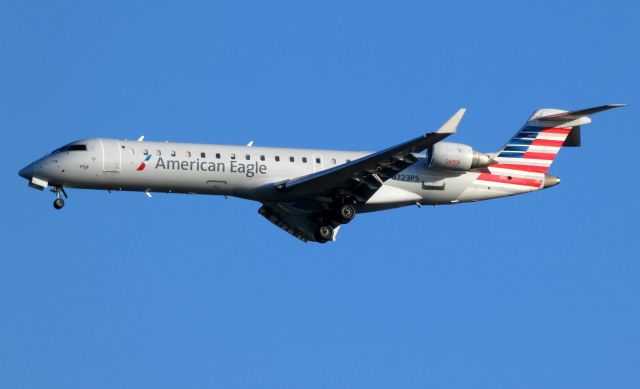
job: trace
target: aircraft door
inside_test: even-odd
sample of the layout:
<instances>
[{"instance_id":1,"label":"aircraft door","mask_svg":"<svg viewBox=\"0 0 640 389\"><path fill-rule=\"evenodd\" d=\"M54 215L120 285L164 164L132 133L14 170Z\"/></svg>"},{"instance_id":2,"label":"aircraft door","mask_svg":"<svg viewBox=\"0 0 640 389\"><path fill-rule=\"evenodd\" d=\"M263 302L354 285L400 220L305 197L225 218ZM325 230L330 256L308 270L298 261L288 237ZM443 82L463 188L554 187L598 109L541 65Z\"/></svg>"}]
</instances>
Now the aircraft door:
<instances>
[{"instance_id":1,"label":"aircraft door","mask_svg":"<svg viewBox=\"0 0 640 389\"><path fill-rule=\"evenodd\" d=\"M101 139L100 141L102 149L103 165L103 171L108 172L119 172L121 169L122 159L121 152L121 148L120 144L118 140L108 139Z\"/></svg>"}]
</instances>

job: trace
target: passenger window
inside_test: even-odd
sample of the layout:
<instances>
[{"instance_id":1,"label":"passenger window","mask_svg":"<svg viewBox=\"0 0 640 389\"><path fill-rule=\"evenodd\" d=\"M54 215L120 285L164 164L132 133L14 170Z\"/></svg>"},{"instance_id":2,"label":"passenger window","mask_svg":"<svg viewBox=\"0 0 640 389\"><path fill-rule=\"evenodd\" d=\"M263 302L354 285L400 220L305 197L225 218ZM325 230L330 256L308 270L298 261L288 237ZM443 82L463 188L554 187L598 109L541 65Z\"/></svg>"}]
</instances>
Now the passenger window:
<instances>
[{"instance_id":1,"label":"passenger window","mask_svg":"<svg viewBox=\"0 0 640 389\"><path fill-rule=\"evenodd\" d=\"M149 153L148 149L144 149L143 153L144 155L148 155Z\"/></svg>"},{"instance_id":2,"label":"passenger window","mask_svg":"<svg viewBox=\"0 0 640 389\"><path fill-rule=\"evenodd\" d=\"M321 163L321 159L320 158L316 158L315 161L318 165L319 164Z\"/></svg>"},{"instance_id":3,"label":"passenger window","mask_svg":"<svg viewBox=\"0 0 640 389\"><path fill-rule=\"evenodd\" d=\"M275 161L278 162L280 161L280 157L279 156L275 156Z\"/></svg>"},{"instance_id":4,"label":"passenger window","mask_svg":"<svg viewBox=\"0 0 640 389\"><path fill-rule=\"evenodd\" d=\"M307 163L307 158L306 157L302 157L302 161L303 163Z\"/></svg>"},{"instance_id":5,"label":"passenger window","mask_svg":"<svg viewBox=\"0 0 640 389\"><path fill-rule=\"evenodd\" d=\"M264 155L260 155L260 159L261 161L265 161L265 156Z\"/></svg>"},{"instance_id":6,"label":"passenger window","mask_svg":"<svg viewBox=\"0 0 640 389\"><path fill-rule=\"evenodd\" d=\"M205 158L206 156L207 155L203 152L200 153L201 158Z\"/></svg>"},{"instance_id":7,"label":"passenger window","mask_svg":"<svg viewBox=\"0 0 640 389\"><path fill-rule=\"evenodd\" d=\"M156 150L156 154L157 156L161 156L161 151L160 150Z\"/></svg>"},{"instance_id":8,"label":"passenger window","mask_svg":"<svg viewBox=\"0 0 640 389\"><path fill-rule=\"evenodd\" d=\"M293 156L292 156L289 158L290 162L294 162L295 161Z\"/></svg>"},{"instance_id":9,"label":"passenger window","mask_svg":"<svg viewBox=\"0 0 640 389\"><path fill-rule=\"evenodd\" d=\"M346 163L350 163L351 161L352 160L348 159L347 158Z\"/></svg>"},{"instance_id":10,"label":"passenger window","mask_svg":"<svg viewBox=\"0 0 640 389\"><path fill-rule=\"evenodd\" d=\"M331 158L331 163L335 165L336 163L336 159L335 158Z\"/></svg>"},{"instance_id":11,"label":"passenger window","mask_svg":"<svg viewBox=\"0 0 640 389\"><path fill-rule=\"evenodd\" d=\"M175 156L174 157L176 156L176 152L172 150L171 152L171 156Z\"/></svg>"},{"instance_id":12,"label":"passenger window","mask_svg":"<svg viewBox=\"0 0 640 389\"><path fill-rule=\"evenodd\" d=\"M246 156L245 154L245 159L248 160L250 160L250 156L248 153Z\"/></svg>"},{"instance_id":13,"label":"passenger window","mask_svg":"<svg viewBox=\"0 0 640 389\"><path fill-rule=\"evenodd\" d=\"M189 151L187 151L186 154L187 157L191 157L191 152Z\"/></svg>"},{"instance_id":14,"label":"passenger window","mask_svg":"<svg viewBox=\"0 0 640 389\"><path fill-rule=\"evenodd\" d=\"M233 153L230 155L230 159L234 160L235 159L236 159L235 153Z\"/></svg>"},{"instance_id":15,"label":"passenger window","mask_svg":"<svg viewBox=\"0 0 640 389\"><path fill-rule=\"evenodd\" d=\"M220 159L221 157L220 153L216 153L215 155L217 159Z\"/></svg>"}]
</instances>

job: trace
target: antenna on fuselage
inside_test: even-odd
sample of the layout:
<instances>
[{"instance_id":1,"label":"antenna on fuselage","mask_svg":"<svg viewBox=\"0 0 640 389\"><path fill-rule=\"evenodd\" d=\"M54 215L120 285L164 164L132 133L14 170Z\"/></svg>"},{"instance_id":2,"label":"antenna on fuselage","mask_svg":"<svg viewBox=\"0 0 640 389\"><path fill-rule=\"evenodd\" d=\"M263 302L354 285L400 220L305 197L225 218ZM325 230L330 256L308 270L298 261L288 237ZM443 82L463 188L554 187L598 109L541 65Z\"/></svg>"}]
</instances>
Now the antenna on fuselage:
<instances>
[{"instance_id":1,"label":"antenna on fuselage","mask_svg":"<svg viewBox=\"0 0 640 389\"><path fill-rule=\"evenodd\" d=\"M140 136L137 140L138 141L143 141L144 139L144 135Z\"/></svg>"},{"instance_id":2,"label":"antenna on fuselage","mask_svg":"<svg viewBox=\"0 0 640 389\"><path fill-rule=\"evenodd\" d=\"M248 147L252 147L254 142L252 139L246 146Z\"/></svg>"}]
</instances>

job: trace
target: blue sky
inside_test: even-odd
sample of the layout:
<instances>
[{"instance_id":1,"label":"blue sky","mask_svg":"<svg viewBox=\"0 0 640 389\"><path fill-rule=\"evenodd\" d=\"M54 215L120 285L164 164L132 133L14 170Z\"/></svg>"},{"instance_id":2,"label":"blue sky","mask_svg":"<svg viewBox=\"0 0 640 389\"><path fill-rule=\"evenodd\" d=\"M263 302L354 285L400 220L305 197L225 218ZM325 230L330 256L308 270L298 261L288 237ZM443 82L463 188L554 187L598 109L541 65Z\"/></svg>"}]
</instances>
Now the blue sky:
<instances>
[{"instance_id":1,"label":"blue sky","mask_svg":"<svg viewBox=\"0 0 640 389\"><path fill-rule=\"evenodd\" d=\"M550 2L274 2L73 2L2 2L0 10L0 121L4 150L0 155L3 182L0 233L0 381L4 387L81 387L372 388L408 387L633 388L640 387L639 220L636 136L640 59L637 2L556 1ZM596 115L593 124L583 129L583 148L563 150L551 170L563 183L543 192L494 201L448 207L409 208L361 216L342 231L336 244L301 244L257 215L257 203L215 197L124 193L70 190L68 204L61 213L52 208L53 195L29 189L16 171L52 149L81 137L102 137L235 144L380 150L437 127L460 106L469 109L454 139L489 152L502 145L535 109L545 107L574 109L609 103L629 103L628 107Z\"/></svg>"}]
</instances>

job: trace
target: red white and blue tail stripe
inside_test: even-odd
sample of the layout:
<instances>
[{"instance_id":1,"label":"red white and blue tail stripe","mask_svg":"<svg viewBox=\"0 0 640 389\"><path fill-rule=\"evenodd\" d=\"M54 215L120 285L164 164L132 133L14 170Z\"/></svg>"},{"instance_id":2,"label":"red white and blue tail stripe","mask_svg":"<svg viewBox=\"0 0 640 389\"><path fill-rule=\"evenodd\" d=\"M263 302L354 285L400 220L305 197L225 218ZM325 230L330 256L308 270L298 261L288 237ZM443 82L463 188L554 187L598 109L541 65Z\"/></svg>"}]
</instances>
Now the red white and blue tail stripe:
<instances>
[{"instance_id":1,"label":"red white and blue tail stripe","mask_svg":"<svg viewBox=\"0 0 640 389\"><path fill-rule=\"evenodd\" d=\"M544 172L549 168L563 144L572 129L570 128L525 126L508 142L498 154L495 159L499 161L500 165L494 165L495 168L502 164L507 164L510 169L527 171Z\"/></svg>"},{"instance_id":2,"label":"red white and blue tail stripe","mask_svg":"<svg viewBox=\"0 0 640 389\"><path fill-rule=\"evenodd\" d=\"M498 153L494 158L498 163L489 166L486 172L482 172L476 180L494 184L498 183L512 187L526 187L520 189L538 189L542 187L544 180L544 175L548 170L570 132L572 128L546 127L536 127L528 125L522 128Z\"/></svg>"},{"instance_id":3,"label":"red white and blue tail stripe","mask_svg":"<svg viewBox=\"0 0 640 389\"><path fill-rule=\"evenodd\" d=\"M621 104L614 104L574 111L566 111L554 109L542 109L535 112L526 123L493 158L498 162L483 170L476 179L475 186L509 190L533 190L543 188L545 180L545 175L560 150L563 146L578 146L580 142L580 126L592 122L586 115L621 106ZM571 135L571 140L566 139Z\"/></svg>"}]
</instances>

